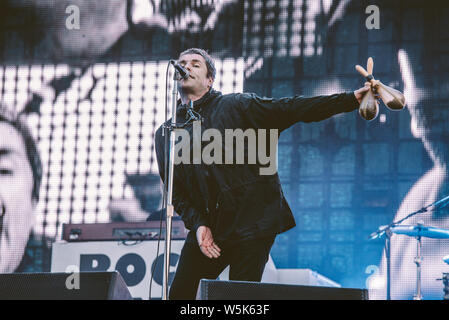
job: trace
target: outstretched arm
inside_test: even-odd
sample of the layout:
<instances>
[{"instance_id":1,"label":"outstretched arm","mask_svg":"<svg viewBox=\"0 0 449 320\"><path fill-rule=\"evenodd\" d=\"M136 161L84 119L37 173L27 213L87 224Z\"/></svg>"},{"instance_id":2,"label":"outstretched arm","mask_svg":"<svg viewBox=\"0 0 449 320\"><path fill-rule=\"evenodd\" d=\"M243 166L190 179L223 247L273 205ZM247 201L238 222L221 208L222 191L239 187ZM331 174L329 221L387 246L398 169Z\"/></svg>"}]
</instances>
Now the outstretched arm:
<instances>
[{"instance_id":1,"label":"outstretched arm","mask_svg":"<svg viewBox=\"0 0 449 320\"><path fill-rule=\"evenodd\" d=\"M261 98L254 94L244 93L236 96L237 103L240 108L252 127L261 128L277 128L283 130L298 122L314 122L326 119L340 113L350 112L358 108L365 93L370 90L370 86L365 83L365 86L353 92L319 96L307 98L300 96L276 99L272 98Z\"/></svg>"}]
</instances>

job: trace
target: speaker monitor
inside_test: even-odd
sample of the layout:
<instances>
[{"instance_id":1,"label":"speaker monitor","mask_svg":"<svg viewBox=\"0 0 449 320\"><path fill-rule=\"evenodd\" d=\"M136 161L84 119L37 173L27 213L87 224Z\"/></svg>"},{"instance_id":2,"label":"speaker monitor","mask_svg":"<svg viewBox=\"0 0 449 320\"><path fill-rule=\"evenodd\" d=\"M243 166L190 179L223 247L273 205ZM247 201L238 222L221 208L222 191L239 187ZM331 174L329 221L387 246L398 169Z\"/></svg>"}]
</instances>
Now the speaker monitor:
<instances>
[{"instance_id":1,"label":"speaker monitor","mask_svg":"<svg viewBox=\"0 0 449 320\"><path fill-rule=\"evenodd\" d=\"M368 291L365 289L359 289L315 286L294 285L284 284L264 283L240 281L224 281L200 279L199 296L200 300L368 300Z\"/></svg>"},{"instance_id":2,"label":"speaker monitor","mask_svg":"<svg viewBox=\"0 0 449 320\"><path fill-rule=\"evenodd\" d=\"M17 300L128 300L132 299L128 289L123 279L119 273L115 271L113 272L94 272L68 273L28 273L0 274L0 300L12 299Z\"/></svg>"}]
</instances>

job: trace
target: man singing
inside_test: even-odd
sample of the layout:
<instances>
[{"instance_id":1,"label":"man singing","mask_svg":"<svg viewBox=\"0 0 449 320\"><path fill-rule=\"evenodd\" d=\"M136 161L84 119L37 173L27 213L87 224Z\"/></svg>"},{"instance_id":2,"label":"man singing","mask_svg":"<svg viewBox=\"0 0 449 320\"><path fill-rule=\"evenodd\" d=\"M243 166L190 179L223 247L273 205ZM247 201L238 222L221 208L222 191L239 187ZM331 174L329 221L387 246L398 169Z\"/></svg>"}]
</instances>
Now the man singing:
<instances>
[{"instance_id":1,"label":"man singing","mask_svg":"<svg viewBox=\"0 0 449 320\"><path fill-rule=\"evenodd\" d=\"M188 78L178 80L178 87L181 98L177 108L177 123L182 123L190 138L189 156L195 153L195 145L206 146L210 141L195 134L195 125L201 127L201 132L211 129L222 136L222 150L213 149L212 156L217 157L216 151L225 160L217 162L201 161L182 162L174 166L173 201L175 210L182 218L189 233L182 250L176 273L171 286L169 299L195 299L200 278L216 279L226 267L230 266L229 280L260 281L276 235L295 227L295 222L291 210L284 196L276 169L271 175L262 170L266 164L259 161L242 163L229 160L229 153L234 159L243 153L246 160L250 158L251 146L234 145L231 151L224 142L227 131L240 129L246 133L248 129L257 131L276 129L279 133L299 121L306 122L321 121L339 113L350 112L357 109L364 95L370 88L369 84L353 92L307 98L297 96L279 99L263 98L251 93L222 94L212 88L216 72L213 59L203 49L191 48L181 53L177 62L189 72ZM156 152L161 178L165 180L165 139L162 126L156 131ZM257 148L270 141L267 134L264 139L258 136ZM202 120L192 122L192 114ZM270 146L264 145L264 150L270 150Z\"/></svg>"}]
</instances>

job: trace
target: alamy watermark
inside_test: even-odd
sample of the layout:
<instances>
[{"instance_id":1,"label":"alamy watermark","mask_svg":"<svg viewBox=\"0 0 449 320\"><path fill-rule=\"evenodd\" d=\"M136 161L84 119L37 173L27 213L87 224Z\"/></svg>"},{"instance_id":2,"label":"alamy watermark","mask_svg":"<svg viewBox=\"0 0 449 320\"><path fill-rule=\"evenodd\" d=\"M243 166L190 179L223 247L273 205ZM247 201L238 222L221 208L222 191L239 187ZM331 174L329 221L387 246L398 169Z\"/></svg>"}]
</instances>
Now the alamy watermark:
<instances>
[{"instance_id":1,"label":"alamy watermark","mask_svg":"<svg viewBox=\"0 0 449 320\"><path fill-rule=\"evenodd\" d=\"M70 265L66 268L65 272L71 274L66 278L65 285L67 290L79 290L80 288L80 271L78 266L74 265Z\"/></svg>"},{"instance_id":2,"label":"alamy watermark","mask_svg":"<svg viewBox=\"0 0 449 320\"><path fill-rule=\"evenodd\" d=\"M366 14L370 14L367 18L365 22L366 28L369 30L376 29L380 29L380 10L378 6L374 5L371 5L366 8L365 12Z\"/></svg>"},{"instance_id":3,"label":"alamy watermark","mask_svg":"<svg viewBox=\"0 0 449 320\"><path fill-rule=\"evenodd\" d=\"M79 30L80 28L80 10L78 6L74 5L69 5L66 9L65 13L70 15L66 18L66 22L65 24L67 29L70 30L75 30L73 29Z\"/></svg>"},{"instance_id":4,"label":"alamy watermark","mask_svg":"<svg viewBox=\"0 0 449 320\"><path fill-rule=\"evenodd\" d=\"M278 129L269 129L269 135L267 138L267 133L268 129L255 129L249 128L244 131L241 129L224 129L224 139L222 133L217 129L210 128L202 132L200 121L193 121L193 137L190 136L190 132L184 129L179 129L175 130L177 140L180 140L175 144L174 161L175 165L180 164L199 164L203 163L207 165L214 164L246 164L256 164L261 165L259 172L260 175L274 175L277 171L277 156L278 140L279 136ZM202 142L209 142L209 143L202 148Z\"/></svg>"}]
</instances>

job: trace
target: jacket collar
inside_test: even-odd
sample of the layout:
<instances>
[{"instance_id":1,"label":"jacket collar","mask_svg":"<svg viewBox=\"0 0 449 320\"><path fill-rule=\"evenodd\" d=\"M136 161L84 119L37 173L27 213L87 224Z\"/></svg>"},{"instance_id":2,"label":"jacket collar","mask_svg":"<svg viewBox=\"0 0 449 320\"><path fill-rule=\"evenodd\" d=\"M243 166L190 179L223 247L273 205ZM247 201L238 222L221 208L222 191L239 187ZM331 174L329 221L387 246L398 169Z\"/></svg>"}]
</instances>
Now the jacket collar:
<instances>
[{"instance_id":1,"label":"jacket collar","mask_svg":"<svg viewBox=\"0 0 449 320\"><path fill-rule=\"evenodd\" d=\"M221 92L217 91L212 88L210 88L208 92L207 92L199 99L193 102L193 106L194 110L199 110L202 106L207 105L207 103L217 96L221 95ZM189 106L187 105L183 105L180 99L178 101L178 108L186 108Z\"/></svg>"}]
</instances>

